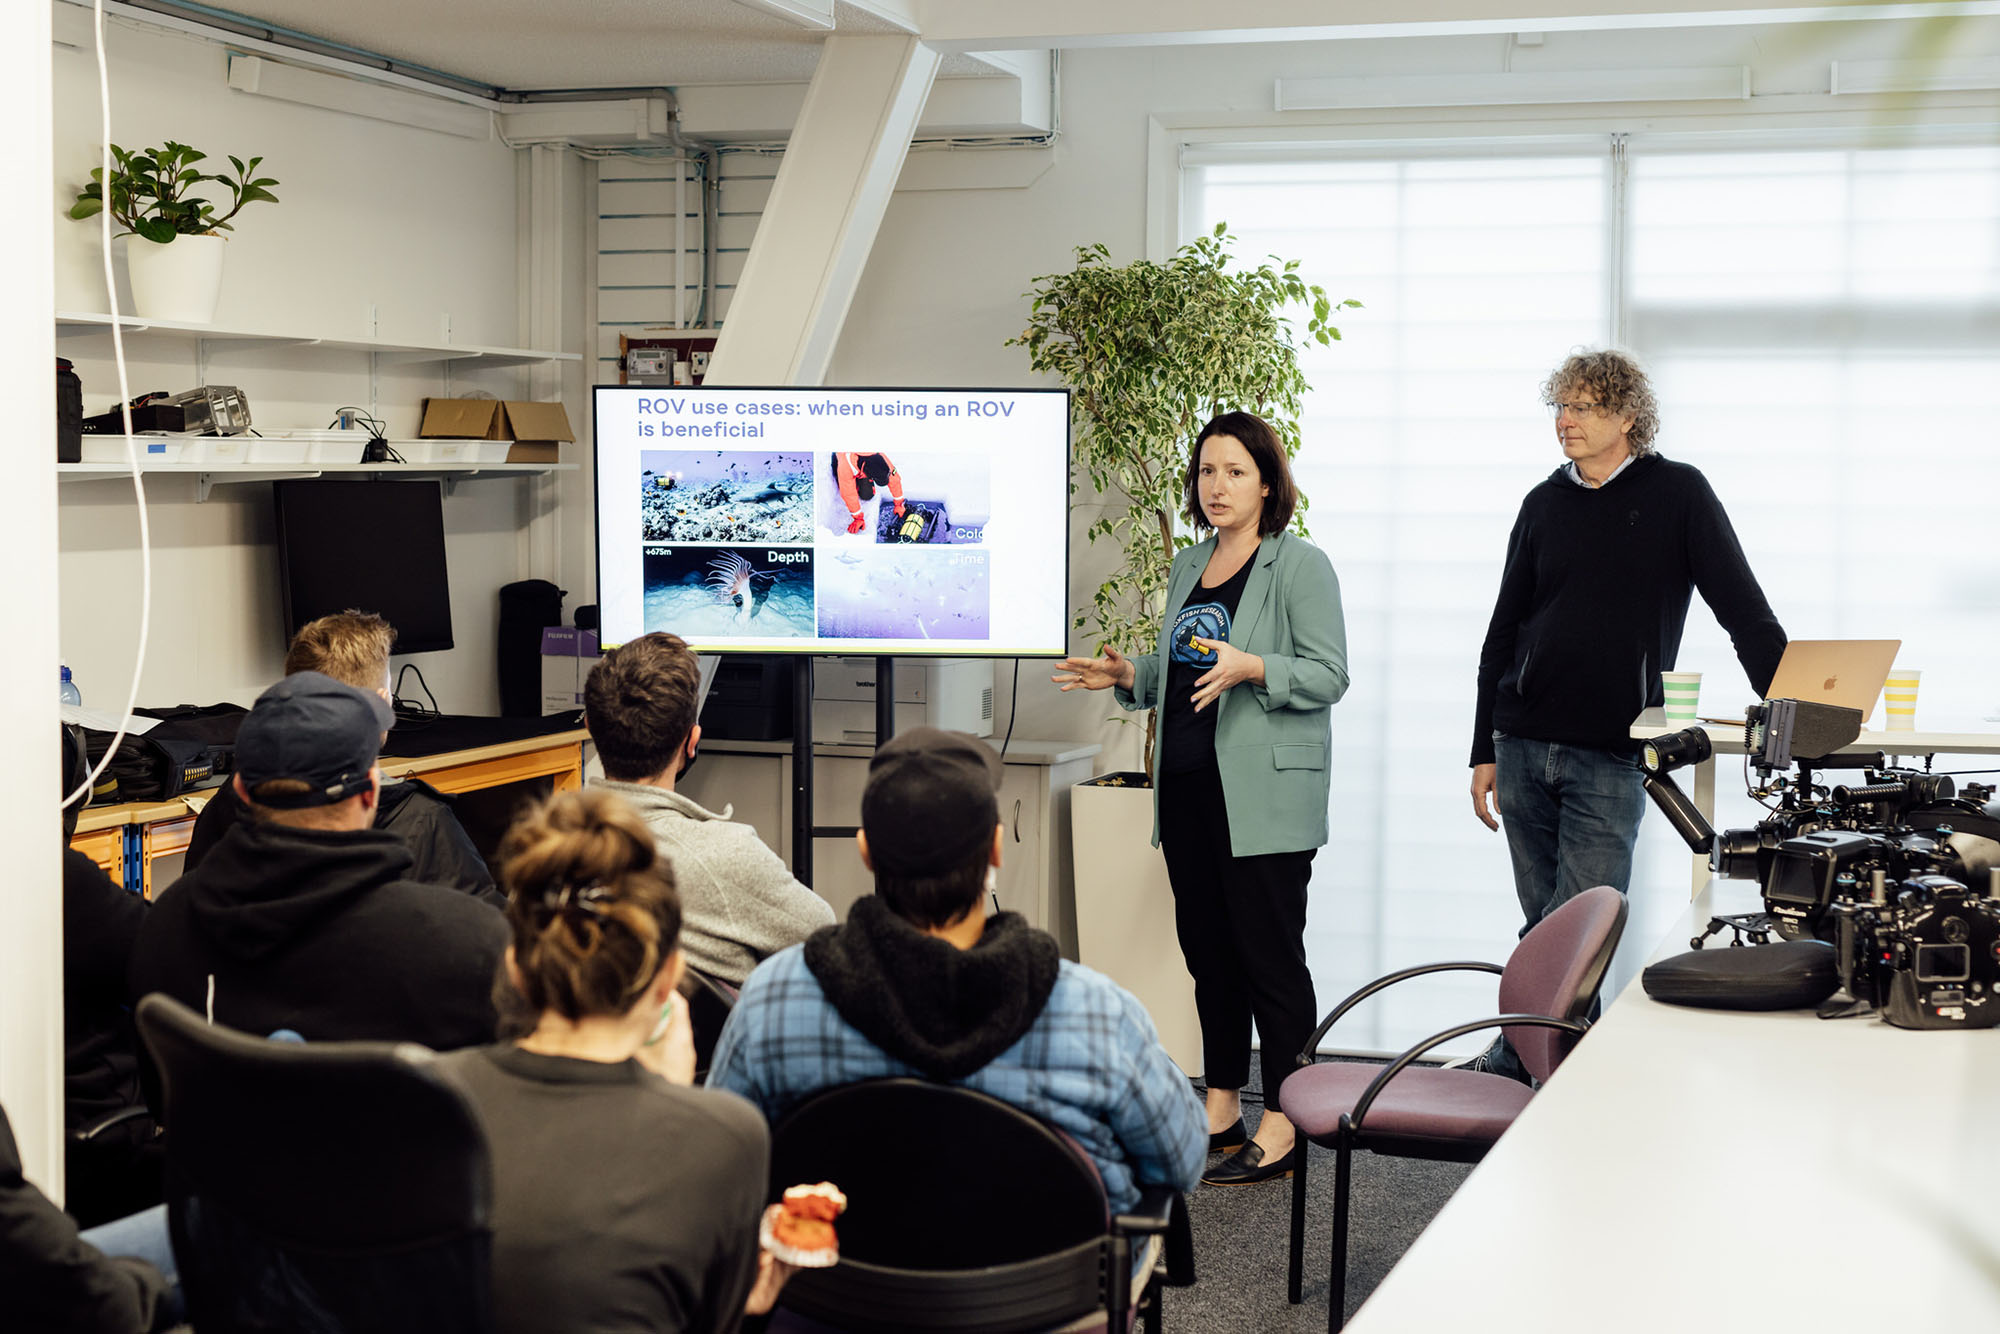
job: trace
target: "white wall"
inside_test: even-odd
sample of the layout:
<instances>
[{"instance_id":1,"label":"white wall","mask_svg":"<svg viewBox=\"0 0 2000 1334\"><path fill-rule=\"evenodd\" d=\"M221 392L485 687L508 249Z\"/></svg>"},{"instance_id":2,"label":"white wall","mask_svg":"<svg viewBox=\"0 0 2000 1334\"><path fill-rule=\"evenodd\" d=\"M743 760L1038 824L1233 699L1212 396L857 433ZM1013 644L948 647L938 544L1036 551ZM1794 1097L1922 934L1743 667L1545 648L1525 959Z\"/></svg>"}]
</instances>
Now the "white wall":
<instances>
[{"instance_id":1,"label":"white wall","mask_svg":"<svg viewBox=\"0 0 2000 1334\"><path fill-rule=\"evenodd\" d=\"M0 840L8 849L8 873L0 885L0 1094L29 1178L60 1200L63 1191L61 898L54 767L57 733L54 689L56 598L45 573L55 542L52 438L56 424L49 379L53 339L43 314L50 299L51 225L47 215L30 208L0 218L0 246L8 258L8 295L17 310L30 313L0 325L0 385L15 408L15 455L0 495L0 563L11 575L9 622L12 651L0 657L0 693L9 736L19 742L20 760L0 781ZM49 20L46 6L24 5L0 9L0 106L15 137L9 160L31 180L49 169Z\"/></svg>"},{"instance_id":2,"label":"white wall","mask_svg":"<svg viewBox=\"0 0 2000 1334\"><path fill-rule=\"evenodd\" d=\"M1338 116L1272 112L1278 77L1749 65L1757 97L1749 104L1723 104L1727 113L1785 121L1835 108L1826 92L1829 60L1983 54L2000 48L2000 24L1960 19L1950 31L1885 22L1631 32L1551 33L1539 48L1517 47L1509 36L1071 51L1063 54L1061 132L1049 170L1022 188L900 190L889 208L835 357L829 384L1033 384L1024 350L1001 346L1026 323L1026 292L1036 276L1070 268L1074 246L1102 241L1120 262L1141 257L1146 246L1149 117L1184 125L1326 127L1308 131L1323 139L1391 132L1449 134L1501 119L1557 118L1583 124L1604 114L1597 108L1380 112ZM1017 736L1098 738L1108 745L1101 769L1136 765L1135 729L1109 720L1118 710L1102 697L1059 695L1036 664L1023 664ZM1080 536L1091 516L1080 495L1072 523L1071 602L1081 607L1115 561L1089 549ZM1645 126L1671 124L1688 113L1714 115L1713 103L1649 109L1636 119ZM1842 98L1841 113L1866 117L1870 102ZM905 174L906 186L929 154L916 152ZM1338 553L1336 535L1321 533L1319 539ZM990 180L1006 176L997 161ZM1073 649L1095 649L1077 637Z\"/></svg>"},{"instance_id":3,"label":"white wall","mask_svg":"<svg viewBox=\"0 0 2000 1334\"><path fill-rule=\"evenodd\" d=\"M111 139L130 149L176 138L221 159L262 154L281 203L251 205L235 220L217 325L346 338L518 346L516 153L496 140L481 142L234 92L227 85L227 54L220 45L131 23L108 24L112 79ZM283 638L268 486L219 487L207 503L195 505L192 479L156 477L150 484L154 548L153 642L139 696L143 705L249 699L280 672ZM62 649L91 705L121 705L132 669L137 615L137 536L129 483L93 480L60 488ZM534 573L519 534L535 509L536 482L493 479L465 483L444 503L456 650L416 657L441 705L450 712L497 712L494 633L497 586ZM370 357L360 353L210 344L207 381L240 386L263 428L326 426L334 406L371 403ZM54 210L65 211L96 161L102 137L91 53L56 47ZM525 368L470 373L440 364L377 367L374 401L392 436L414 436L422 397L482 388L503 397L531 397ZM56 309L105 310L96 226L56 220ZM187 389L200 381L194 345L129 338L132 392ZM106 335L62 340L84 380L86 411L108 410L118 397ZM370 532L357 541L393 545L395 533Z\"/></svg>"}]
</instances>

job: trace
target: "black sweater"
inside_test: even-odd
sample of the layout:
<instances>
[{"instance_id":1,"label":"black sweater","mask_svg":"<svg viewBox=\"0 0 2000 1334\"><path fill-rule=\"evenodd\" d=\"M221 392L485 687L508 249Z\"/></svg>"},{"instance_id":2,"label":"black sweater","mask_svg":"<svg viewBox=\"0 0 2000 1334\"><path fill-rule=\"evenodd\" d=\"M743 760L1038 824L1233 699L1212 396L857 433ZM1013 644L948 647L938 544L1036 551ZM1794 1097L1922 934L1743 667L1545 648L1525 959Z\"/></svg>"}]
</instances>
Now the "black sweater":
<instances>
[{"instance_id":1,"label":"black sweater","mask_svg":"<svg viewBox=\"0 0 2000 1334\"><path fill-rule=\"evenodd\" d=\"M215 1021L256 1035L292 1028L308 1040L401 1040L446 1050L492 1041L496 1023L490 991L511 934L501 913L461 891L407 880L412 856L396 835L378 830L328 831L253 821L235 825L200 865L163 892L149 912L133 953L128 985L133 999L158 990L204 1012L212 976Z\"/></svg>"},{"instance_id":2,"label":"black sweater","mask_svg":"<svg viewBox=\"0 0 2000 1334\"><path fill-rule=\"evenodd\" d=\"M80 1239L76 1224L24 1177L17 1145L4 1110L0 1110L0 1294L4 1294L4 1327L11 1330L68 1331L74 1334L143 1334L165 1323L162 1298L167 1286L159 1272L138 1259L109 1257Z\"/></svg>"},{"instance_id":3,"label":"black sweater","mask_svg":"<svg viewBox=\"0 0 2000 1334\"><path fill-rule=\"evenodd\" d=\"M1493 730L1536 740L1602 747L1629 746L1629 727L1641 710L1664 702L1658 673L1674 668L1693 589L1699 591L1730 638L1753 687L1762 695L1775 671L1787 638L1751 572L1721 504L1698 469L1651 454L1635 460L1602 489L1580 487L1560 467L1527 495L1510 536L1499 594L1480 658L1472 765L1494 762Z\"/></svg>"},{"instance_id":4,"label":"black sweater","mask_svg":"<svg viewBox=\"0 0 2000 1334\"><path fill-rule=\"evenodd\" d=\"M488 867L453 812L451 798L419 779L409 778L385 782L380 791L374 827L397 835L409 849L414 860L407 877L418 882L461 888L496 907L505 907L505 895L499 892ZM236 795L232 784L226 783L214 791L198 815L184 858L184 872L193 872L232 827L247 820L244 803Z\"/></svg>"}]
</instances>

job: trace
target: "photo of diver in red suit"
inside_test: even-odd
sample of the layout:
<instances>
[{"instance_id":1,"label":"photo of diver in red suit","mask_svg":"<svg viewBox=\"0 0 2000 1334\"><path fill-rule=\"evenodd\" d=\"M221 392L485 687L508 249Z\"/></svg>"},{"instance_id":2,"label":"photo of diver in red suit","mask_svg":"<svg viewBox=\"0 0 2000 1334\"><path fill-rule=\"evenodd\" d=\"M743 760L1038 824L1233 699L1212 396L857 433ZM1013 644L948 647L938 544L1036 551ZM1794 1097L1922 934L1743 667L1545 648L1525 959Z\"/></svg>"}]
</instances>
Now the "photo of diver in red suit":
<instances>
[{"instance_id":1,"label":"photo of diver in red suit","mask_svg":"<svg viewBox=\"0 0 2000 1334\"><path fill-rule=\"evenodd\" d=\"M841 498L850 517L846 531L850 534L860 533L867 524L862 509L863 503L874 498L877 488L886 487L893 502L895 515L901 519L905 510L902 478L886 454L840 452L831 455L832 470Z\"/></svg>"}]
</instances>

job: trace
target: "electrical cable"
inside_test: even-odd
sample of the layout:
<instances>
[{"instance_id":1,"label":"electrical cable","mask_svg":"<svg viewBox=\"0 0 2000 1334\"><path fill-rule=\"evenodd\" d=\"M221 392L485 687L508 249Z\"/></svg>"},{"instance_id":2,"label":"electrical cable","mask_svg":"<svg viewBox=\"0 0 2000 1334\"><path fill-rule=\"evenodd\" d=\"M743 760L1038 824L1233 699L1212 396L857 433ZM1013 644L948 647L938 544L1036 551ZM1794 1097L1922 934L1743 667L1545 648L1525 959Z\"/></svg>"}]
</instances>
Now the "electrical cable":
<instances>
[{"instance_id":1,"label":"electrical cable","mask_svg":"<svg viewBox=\"0 0 2000 1334\"><path fill-rule=\"evenodd\" d=\"M1014 660L1013 682L1010 694L1009 721L1000 752L1000 758L1004 761L1013 730L1018 699L1020 660L1017 656Z\"/></svg>"},{"instance_id":2,"label":"electrical cable","mask_svg":"<svg viewBox=\"0 0 2000 1334\"><path fill-rule=\"evenodd\" d=\"M100 172L103 206L99 212L102 257L128 464L131 470L138 516L141 568L139 627L130 687L124 710L101 760L74 791L67 794L60 805L64 808L87 800L99 777L110 766L128 732L133 718L149 642L152 589L150 530L144 483L133 428L128 374L113 267L111 236L113 182L108 65L105 50L103 0L92 0L95 56L99 82L99 106L103 137Z\"/></svg>"},{"instance_id":3,"label":"electrical cable","mask_svg":"<svg viewBox=\"0 0 2000 1334\"><path fill-rule=\"evenodd\" d=\"M442 716L441 710L419 667L413 663L405 663L398 673L395 686L392 691L392 707L409 718L427 723ZM406 701L402 693L403 678L410 672L415 672L420 686L429 702L428 708L412 701Z\"/></svg>"}]
</instances>

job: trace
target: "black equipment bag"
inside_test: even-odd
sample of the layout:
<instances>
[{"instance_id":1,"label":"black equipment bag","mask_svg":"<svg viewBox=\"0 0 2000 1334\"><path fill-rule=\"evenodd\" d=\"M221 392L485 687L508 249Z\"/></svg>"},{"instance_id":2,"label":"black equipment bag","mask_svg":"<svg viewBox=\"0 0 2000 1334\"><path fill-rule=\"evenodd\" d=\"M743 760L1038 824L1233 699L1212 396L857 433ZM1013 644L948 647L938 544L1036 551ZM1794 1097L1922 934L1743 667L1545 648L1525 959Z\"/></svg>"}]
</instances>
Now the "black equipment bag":
<instances>
[{"instance_id":1,"label":"black equipment bag","mask_svg":"<svg viewBox=\"0 0 2000 1334\"><path fill-rule=\"evenodd\" d=\"M208 782L213 777L232 772L234 737L247 710L237 704L134 710L138 715L161 720L145 735L127 734L103 777L116 780L115 790L106 791L101 780L90 805L163 800ZM109 746L114 733L83 728L90 763L94 768Z\"/></svg>"},{"instance_id":2,"label":"black equipment bag","mask_svg":"<svg viewBox=\"0 0 2000 1334\"><path fill-rule=\"evenodd\" d=\"M1707 1008L1754 1011L1814 1008L1838 990L1838 968L1833 946L1813 939L1758 945L1690 951L1655 963L1644 970L1641 981L1648 996L1666 1003Z\"/></svg>"},{"instance_id":3,"label":"black equipment bag","mask_svg":"<svg viewBox=\"0 0 2000 1334\"><path fill-rule=\"evenodd\" d=\"M544 628L561 625L564 591L549 581L535 579L511 583L500 587L497 656L501 717L539 717L542 713L541 647Z\"/></svg>"},{"instance_id":4,"label":"black equipment bag","mask_svg":"<svg viewBox=\"0 0 2000 1334\"><path fill-rule=\"evenodd\" d=\"M56 361L56 402L58 462L80 462L83 413L81 378L75 373L70 360L58 357Z\"/></svg>"}]
</instances>

